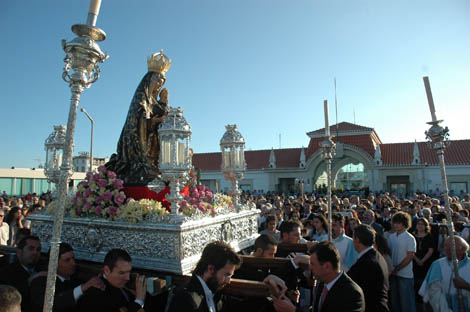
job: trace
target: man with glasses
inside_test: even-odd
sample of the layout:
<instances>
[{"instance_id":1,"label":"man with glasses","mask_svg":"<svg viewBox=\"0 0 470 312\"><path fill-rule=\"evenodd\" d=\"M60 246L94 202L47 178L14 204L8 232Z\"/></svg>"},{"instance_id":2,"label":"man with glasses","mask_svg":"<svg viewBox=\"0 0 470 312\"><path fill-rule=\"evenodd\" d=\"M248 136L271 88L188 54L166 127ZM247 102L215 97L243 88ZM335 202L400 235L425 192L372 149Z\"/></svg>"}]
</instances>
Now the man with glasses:
<instances>
[{"instance_id":1,"label":"man with glasses","mask_svg":"<svg viewBox=\"0 0 470 312\"><path fill-rule=\"evenodd\" d=\"M0 245L7 245L7 242L9 238L9 226L5 221L4 223L5 215L5 211L2 209L0 209Z\"/></svg>"}]
</instances>

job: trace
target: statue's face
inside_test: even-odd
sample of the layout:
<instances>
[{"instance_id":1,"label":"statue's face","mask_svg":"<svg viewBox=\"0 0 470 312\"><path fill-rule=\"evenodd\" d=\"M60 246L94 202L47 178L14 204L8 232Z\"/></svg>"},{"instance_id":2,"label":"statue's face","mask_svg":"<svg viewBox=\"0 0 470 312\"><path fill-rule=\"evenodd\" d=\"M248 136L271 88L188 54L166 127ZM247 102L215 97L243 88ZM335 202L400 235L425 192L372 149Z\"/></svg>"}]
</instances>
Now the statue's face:
<instances>
[{"instance_id":1,"label":"statue's face","mask_svg":"<svg viewBox=\"0 0 470 312\"><path fill-rule=\"evenodd\" d=\"M155 96L156 96L165 82L165 78L164 78L160 75L156 75L152 76L150 84L151 93Z\"/></svg>"}]
</instances>

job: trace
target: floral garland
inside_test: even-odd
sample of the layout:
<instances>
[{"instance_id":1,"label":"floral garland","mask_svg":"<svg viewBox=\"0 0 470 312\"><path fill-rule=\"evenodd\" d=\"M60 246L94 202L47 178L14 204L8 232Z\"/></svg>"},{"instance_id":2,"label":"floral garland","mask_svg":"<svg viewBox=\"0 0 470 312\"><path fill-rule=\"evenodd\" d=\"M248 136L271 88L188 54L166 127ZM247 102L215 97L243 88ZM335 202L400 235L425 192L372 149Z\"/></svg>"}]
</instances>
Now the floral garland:
<instances>
[{"instance_id":1,"label":"floral garland","mask_svg":"<svg viewBox=\"0 0 470 312\"><path fill-rule=\"evenodd\" d=\"M180 203L180 211L185 215L190 216L196 212L205 214L209 214L213 216L217 215L217 210L222 207L229 207L230 210L233 210L232 198L226 195L221 194L217 193L214 195L211 190L204 185L199 185L191 189L189 198L187 195Z\"/></svg>"},{"instance_id":2,"label":"floral garland","mask_svg":"<svg viewBox=\"0 0 470 312\"><path fill-rule=\"evenodd\" d=\"M132 223L141 222L145 220L150 220L156 216L168 216L169 212L162 206L161 202L148 199L135 200L131 198L127 198L123 190L123 181L117 178L114 172L106 169L104 166L100 166L97 173L88 172L84 181L80 182L77 187L77 191L72 199L67 198L65 207L68 214L72 217L104 218L110 220L120 220ZM180 202L180 212L187 217L196 214L215 216L219 209L223 208L232 211L233 207L232 197L218 193L214 194L204 185L199 185L191 189L190 196L186 196ZM46 214L54 214L57 203L53 201L48 206L46 210Z\"/></svg>"}]
</instances>

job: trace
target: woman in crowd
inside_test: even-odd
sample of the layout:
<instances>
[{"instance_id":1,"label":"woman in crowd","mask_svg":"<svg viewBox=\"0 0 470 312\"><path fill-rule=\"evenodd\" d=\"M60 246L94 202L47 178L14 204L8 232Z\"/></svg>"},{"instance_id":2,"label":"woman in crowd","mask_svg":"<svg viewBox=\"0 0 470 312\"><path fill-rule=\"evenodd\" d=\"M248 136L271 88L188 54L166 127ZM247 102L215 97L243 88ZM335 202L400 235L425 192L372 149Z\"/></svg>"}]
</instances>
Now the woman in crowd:
<instances>
[{"instance_id":1,"label":"woman in crowd","mask_svg":"<svg viewBox=\"0 0 470 312\"><path fill-rule=\"evenodd\" d=\"M312 220L314 229L313 233L312 238L315 241L323 241L328 240L328 231L327 226L328 228L326 217L320 214L315 214Z\"/></svg>"},{"instance_id":2,"label":"woman in crowd","mask_svg":"<svg viewBox=\"0 0 470 312\"><path fill-rule=\"evenodd\" d=\"M266 216L265 226L264 230L259 233L262 234L266 234L271 236L279 242L280 240L280 233L278 229L277 231L277 223L278 221L276 215L272 214Z\"/></svg>"},{"instance_id":3,"label":"woman in crowd","mask_svg":"<svg viewBox=\"0 0 470 312\"><path fill-rule=\"evenodd\" d=\"M357 218L352 216L348 218L346 224L346 235L352 238L353 236L354 229L359 225L361 224L361 221Z\"/></svg>"},{"instance_id":4,"label":"woman in crowd","mask_svg":"<svg viewBox=\"0 0 470 312\"><path fill-rule=\"evenodd\" d=\"M419 289L434 258L432 257L434 250L435 243L433 238L430 232L430 226L428 220L424 218L419 218L416 226L416 230L413 234L415 238L416 242L416 251L415 255L413 259L413 265L414 285L416 294ZM419 300L421 296L416 296L417 300Z\"/></svg>"},{"instance_id":5,"label":"woman in crowd","mask_svg":"<svg viewBox=\"0 0 470 312\"><path fill-rule=\"evenodd\" d=\"M23 222L22 222L24 217L20 208L18 207L13 207L8 213L5 222L9 224L9 232L10 230L8 245L11 246L16 246L16 240L17 234L19 229L23 228Z\"/></svg>"}]
</instances>

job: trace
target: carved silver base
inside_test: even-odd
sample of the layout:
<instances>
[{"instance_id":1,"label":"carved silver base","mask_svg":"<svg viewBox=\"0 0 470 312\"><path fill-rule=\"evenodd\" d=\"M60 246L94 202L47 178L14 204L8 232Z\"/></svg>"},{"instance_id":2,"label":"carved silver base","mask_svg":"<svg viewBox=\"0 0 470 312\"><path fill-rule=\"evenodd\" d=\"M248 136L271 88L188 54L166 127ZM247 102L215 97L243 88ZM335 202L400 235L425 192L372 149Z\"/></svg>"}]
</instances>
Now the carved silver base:
<instances>
[{"instance_id":1,"label":"carved silver base","mask_svg":"<svg viewBox=\"0 0 470 312\"><path fill-rule=\"evenodd\" d=\"M62 241L72 245L77 259L102 262L106 253L113 248L121 248L127 250L132 257L134 267L174 273L183 275L191 272L199 259L203 249L210 241L223 240L229 243L237 251L250 247L258 235L257 227L258 221L258 210L250 209L235 213L224 214L219 216L196 219L186 219L180 224L162 222L154 223L145 222L134 224L98 219L76 218L65 218L62 233ZM32 221L33 234L40 236L44 252L49 250L52 234L53 216L43 215L34 215L27 218Z\"/></svg>"}]
</instances>

